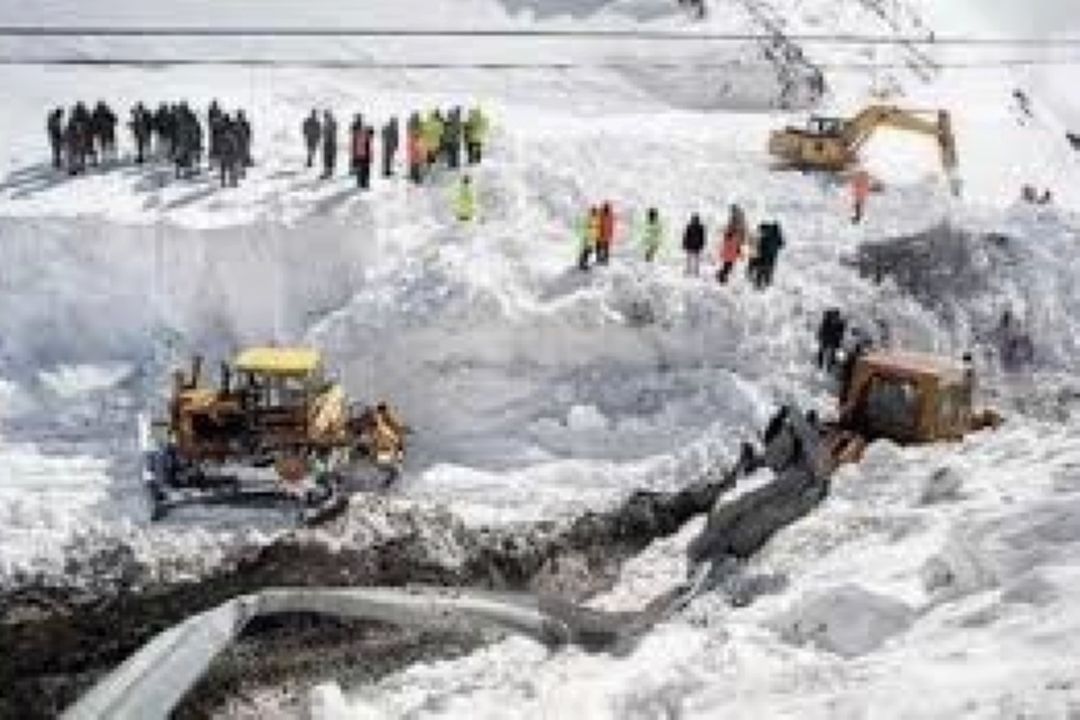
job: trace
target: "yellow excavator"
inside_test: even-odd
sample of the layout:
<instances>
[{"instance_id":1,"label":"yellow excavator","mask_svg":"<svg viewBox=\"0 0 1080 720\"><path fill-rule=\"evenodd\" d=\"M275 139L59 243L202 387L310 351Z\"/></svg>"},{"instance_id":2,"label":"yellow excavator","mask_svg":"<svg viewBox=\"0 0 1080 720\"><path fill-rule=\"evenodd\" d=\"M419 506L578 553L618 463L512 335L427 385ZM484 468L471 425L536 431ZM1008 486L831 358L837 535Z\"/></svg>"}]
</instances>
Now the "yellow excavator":
<instances>
[{"instance_id":1,"label":"yellow excavator","mask_svg":"<svg viewBox=\"0 0 1080 720\"><path fill-rule=\"evenodd\" d=\"M923 134L936 139L940 148L942 164L954 192L958 194L959 188L956 172L958 163L956 146L950 114L946 110L927 111L903 109L894 106L874 105L864 109L851 119L812 116L806 128L790 127L771 133L768 146L769 153L786 166L804 170L843 172L857 163L859 151L878 128L887 127Z\"/></svg>"}]
</instances>

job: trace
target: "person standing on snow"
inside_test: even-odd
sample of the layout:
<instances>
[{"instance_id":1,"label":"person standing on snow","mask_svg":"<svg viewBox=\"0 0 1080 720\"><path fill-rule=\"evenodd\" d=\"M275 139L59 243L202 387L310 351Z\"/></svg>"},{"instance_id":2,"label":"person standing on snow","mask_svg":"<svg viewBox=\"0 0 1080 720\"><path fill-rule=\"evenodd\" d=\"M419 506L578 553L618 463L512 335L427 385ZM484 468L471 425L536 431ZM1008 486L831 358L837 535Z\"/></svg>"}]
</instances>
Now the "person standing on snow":
<instances>
[{"instance_id":1,"label":"person standing on snow","mask_svg":"<svg viewBox=\"0 0 1080 720\"><path fill-rule=\"evenodd\" d=\"M314 108L302 124L302 132L307 152L307 161L306 166L309 168L313 167L314 160L322 135L322 126L318 118L317 112Z\"/></svg>"},{"instance_id":2,"label":"person standing on snow","mask_svg":"<svg viewBox=\"0 0 1080 720\"><path fill-rule=\"evenodd\" d=\"M150 145L152 133L152 119L150 113L140 101L132 110L129 125L136 144L136 164L143 164Z\"/></svg>"},{"instance_id":3,"label":"person standing on snow","mask_svg":"<svg viewBox=\"0 0 1080 720\"><path fill-rule=\"evenodd\" d=\"M352 165L353 171L357 178L357 186L363 190L369 189L370 181L370 173L372 162L372 142L373 130L363 125L358 116L357 121L352 128Z\"/></svg>"},{"instance_id":4,"label":"person standing on snow","mask_svg":"<svg viewBox=\"0 0 1080 720\"><path fill-rule=\"evenodd\" d=\"M747 231L745 215L742 209L734 203L730 209L729 219L723 233L719 250L719 258L721 266L717 273L717 279L720 284L726 284L731 272L741 256L743 247L746 242Z\"/></svg>"},{"instance_id":5,"label":"person standing on snow","mask_svg":"<svg viewBox=\"0 0 1080 720\"><path fill-rule=\"evenodd\" d=\"M423 122L422 130L423 134L423 143L427 155L425 164L429 167L433 167L438 159L438 154L441 146L443 133L443 122L441 114L438 110L433 110Z\"/></svg>"},{"instance_id":6,"label":"person standing on snow","mask_svg":"<svg viewBox=\"0 0 1080 720\"><path fill-rule=\"evenodd\" d=\"M246 173L246 168L252 167L254 164L251 151L252 139L252 128L243 110L237 110L235 124L239 133L241 145L241 177Z\"/></svg>"},{"instance_id":7,"label":"person standing on snow","mask_svg":"<svg viewBox=\"0 0 1080 720\"><path fill-rule=\"evenodd\" d=\"M207 126L209 138L208 149L208 167L212 168L214 164L220 162L220 144L221 122L223 113L217 99L213 99L207 111Z\"/></svg>"},{"instance_id":8,"label":"person standing on snow","mask_svg":"<svg viewBox=\"0 0 1080 720\"><path fill-rule=\"evenodd\" d=\"M336 165L337 145L337 123L330 111L326 109L324 116L322 132L323 152L323 163L324 171L322 177L328 179L334 175Z\"/></svg>"},{"instance_id":9,"label":"person standing on snow","mask_svg":"<svg viewBox=\"0 0 1080 720\"><path fill-rule=\"evenodd\" d=\"M390 178L393 174L393 168L395 157L399 144L399 130L397 117L390 120L382 129L382 163L383 177Z\"/></svg>"},{"instance_id":10,"label":"person standing on snow","mask_svg":"<svg viewBox=\"0 0 1080 720\"><path fill-rule=\"evenodd\" d=\"M219 151L220 177L221 187L237 187L242 159L241 137L239 129L232 119L227 114L223 114L220 119L219 136Z\"/></svg>"},{"instance_id":11,"label":"person standing on snow","mask_svg":"<svg viewBox=\"0 0 1080 720\"><path fill-rule=\"evenodd\" d=\"M837 365L838 353L842 345L846 329L846 323L838 308L830 308L824 312L817 334L818 345L817 362L817 367L831 373Z\"/></svg>"},{"instance_id":12,"label":"person standing on snow","mask_svg":"<svg viewBox=\"0 0 1080 720\"><path fill-rule=\"evenodd\" d=\"M483 152L483 146L488 130L488 120L479 107L474 107L469 112L464 129L467 148L467 157L469 165L475 165L481 163Z\"/></svg>"},{"instance_id":13,"label":"person standing on snow","mask_svg":"<svg viewBox=\"0 0 1080 720\"><path fill-rule=\"evenodd\" d=\"M98 101L92 116L92 123L94 130L94 136L99 146L99 153L102 161L115 160L116 156L116 137L115 130L117 122L117 117L110 107L103 101Z\"/></svg>"},{"instance_id":14,"label":"person standing on snow","mask_svg":"<svg viewBox=\"0 0 1080 720\"><path fill-rule=\"evenodd\" d=\"M581 221L578 229L580 242L579 247L578 266L581 271L588 271L590 267L590 260L598 245L601 232L601 213L599 207L593 206Z\"/></svg>"},{"instance_id":15,"label":"person standing on snow","mask_svg":"<svg viewBox=\"0 0 1080 720\"><path fill-rule=\"evenodd\" d=\"M423 143L421 122L418 115L414 113L407 121L406 141L407 161L411 181L416 184L421 184L424 160L426 153Z\"/></svg>"},{"instance_id":16,"label":"person standing on snow","mask_svg":"<svg viewBox=\"0 0 1080 720\"><path fill-rule=\"evenodd\" d=\"M664 230L656 207L650 207L647 212L642 237L642 242L645 260L650 263L654 261L662 245Z\"/></svg>"},{"instance_id":17,"label":"person standing on snow","mask_svg":"<svg viewBox=\"0 0 1080 720\"><path fill-rule=\"evenodd\" d=\"M92 145L91 128L91 115L83 103L79 102L75 106L70 114L64 137L64 141L67 159L68 171L70 175L75 175L85 172L88 152Z\"/></svg>"},{"instance_id":18,"label":"person standing on snow","mask_svg":"<svg viewBox=\"0 0 1080 720\"><path fill-rule=\"evenodd\" d=\"M610 202L605 202L601 207L599 219L599 229L596 248L596 256L597 264L604 265L608 264L610 257L610 252L614 237L615 225L615 218L612 206Z\"/></svg>"},{"instance_id":19,"label":"person standing on snow","mask_svg":"<svg viewBox=\"0 0 1080 720\"><path fill-rule=\"evenodd\" d=\"M50 112L47 118L47 133L52 153L52 160L54 169L61 169L63 164L62 159L63 154L64 122L63 117L65 111L61 108L57 108Z\"/></svg>"},{"instance_id":20,"label":"person standing on snow","mask_svg":"<svg viewBox=\"0 0 1080 720\"><path fill-rule=\"evenodd\" d=\"M758 289L763 289L771 285L778 256L785 243L780 225L776 222L760 223L758 237L759 247L757 274L755 285Z\"/></svg>"},{"instance_id":21,"label":"person standing on snow","mask_svg":"<svg viewBox=\"0 0 1080 720\"><path fill-rule=\"evenodd\" d=\"M470 176L466 174L462 176L458 184L454 200L454 209L456 218L461 222L471 222L475 219L476 213L476 200L475 191Z\"/></svg>"},{"instance_id":22,"label":"person standing on snow","mask_svg":"<svg viewBox=\"0 0 1080 720\"><path fill-rule=\"evenodd\" d=\"M456 169L461 165L462 128L462 112L460 107L455 107L450 110L444 132L444 151L447 157L447 162L450 169Z\"/></svg>"},{"instance_id":23,"label":"person standing on snow","mask_svg":"<svg viewBox=\"0 0 1080 720\"><path fill-rule=\"evenodd\" d=\"M684 232L683 241L683 248L686 253L686 275L695 277L699 275L701 254L705 246L706 238L706 231L699 216L696 212L692 217Z\"/></svg>"},{"instance_id":24,"label":"person standing on snow","mask_svg":"<svg viewBox=\"0 0 1080 720\"><path fill-rule=\"evenodd\" d=\"M853 175L852 182L853 214L852 223L857 224L861 223L864 216L865 206L871 190L871 179L869 174L865 169L860 169Z\"/></svg>"}]
</instances>

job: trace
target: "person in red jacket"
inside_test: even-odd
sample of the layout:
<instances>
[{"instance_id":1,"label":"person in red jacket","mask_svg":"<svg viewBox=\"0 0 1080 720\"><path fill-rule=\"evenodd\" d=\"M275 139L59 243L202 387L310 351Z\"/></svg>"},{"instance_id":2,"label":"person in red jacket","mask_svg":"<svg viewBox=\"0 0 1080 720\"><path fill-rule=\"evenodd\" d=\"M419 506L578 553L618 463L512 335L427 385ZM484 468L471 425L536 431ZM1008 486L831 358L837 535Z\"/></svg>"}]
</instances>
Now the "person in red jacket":
<instances>
[{"instance_id":1,"label":"person in red jacket","mask_svg":"<svg viewBox=\"0 0 1080 720\"><path fill-rule=\"evenodd\" d=\"M615 226L615 216L610 202L606 202L601 206L600 217L600 227L596 250L597 264L607 265L610 257L610 250L613 242Z\"/></svg>"},{"instance_id":2,"label":"person in red jacket","mask_svg":"<svg viewBox=\"0 0 1080 720\"><path fill-rule=\"evenodd\" d=\"M745 215L740 206L733 204L730 209L728 222L724 229L719 249L720 268L717 274L717 279L722 285L726 283L731 272L735 265L742 256L743 248L747 238L747 229Z\"/></svg>"},{"instance_id":3,"label":"person in red jacket","mask_svg":"<svg viewBox=\"0 0 1080 720\"><path fill-rule=\"evenodd\" d=\"M864 215L865 205L871 191L871 179L869 173L863 169L859 169L854 175L852 181L852 190L854 209L852 221L853 224L861 223Z\"/></svg>"},{"instance_id":4,"label":"person in red jacket","mask_svg":"<svg viewBox=\"0 0 1080 720\"><path fill-rule=\"evenodd\" d=\"M352 126L352 166L357 178L357 186L365 191L369 188L370 180L370 173L372 162L372 128L365 126L361 121Z\"/></svg>"}]
</instances>

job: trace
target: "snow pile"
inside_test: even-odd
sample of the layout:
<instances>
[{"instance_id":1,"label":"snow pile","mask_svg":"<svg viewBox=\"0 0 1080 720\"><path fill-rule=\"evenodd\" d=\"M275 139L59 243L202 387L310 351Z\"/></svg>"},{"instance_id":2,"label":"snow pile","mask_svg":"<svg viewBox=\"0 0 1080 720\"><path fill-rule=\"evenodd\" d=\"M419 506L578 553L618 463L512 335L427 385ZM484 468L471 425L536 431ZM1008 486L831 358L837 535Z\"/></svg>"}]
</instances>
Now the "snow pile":
<instances>
[{"instance_id":1,"label":"snow pile","mask_svg":"<svg viewBox=\"0 0 1080 720\"><path fill-rule=\"evenodd\" d=\"M842 586L824 590L804 600L772 621L771 626L781 639L795 645L812 645L819 649L835 653L846 658L856 657L874 651L891 637L906 631L913 621L913 610L898 600L869 592L857 586Z\"/></svg>"}]
</instances>

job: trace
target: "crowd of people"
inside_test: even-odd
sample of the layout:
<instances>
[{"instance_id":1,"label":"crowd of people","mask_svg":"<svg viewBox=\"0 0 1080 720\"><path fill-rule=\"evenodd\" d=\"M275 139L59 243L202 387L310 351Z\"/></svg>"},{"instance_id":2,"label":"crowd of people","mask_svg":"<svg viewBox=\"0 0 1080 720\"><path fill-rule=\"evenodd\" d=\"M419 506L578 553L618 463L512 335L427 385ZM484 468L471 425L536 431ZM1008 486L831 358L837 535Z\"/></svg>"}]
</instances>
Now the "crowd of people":
<instances>
[{"instance_id":1,"label":"crowd of people","mask_svg":"<svg viewBox=\"0 0 1080 720\"><path fill-rule=\"evenodd\" d=\"M46 128L52 154L52 164L55 169L66 169L71 176L85 173L88 165L95 166L104 161L114 160L116 156L116 134L117 116L105 102L99 101L92 111L80 100L65 114L64 108L56 108L47 113Z\"/></svg>"},{"instance_id":2,"label":"crowd of people","mask_svg":"<svg viewBox=\"0 0 1080 720\"><path fill-rule=\"evenodd\" d=\"M222 187L235 187L253 162L251 148L253 127L242 109L231 115L222 111L218 101L213 100L208 108L205 127L187 102L172 104L163 103L153 112L140 102L132 108L129 125L136 147L136 164L144 164L151 156L175 164L176 177L190 177L200 172L204 153L209 169L218 168Z\"/></svg>"},{"instance_id":3,"label":"crowd of people","mask_svg":"<svg viewBox=\"0 0 1080 720\"><path fill-rule=\"evenodd\" d=\"M251 149L252 127L243 109L231 115L223 112L215 99L208 109L205 127L187 102L162 103L153 111L140 101L131 108L128 125L135 147L135 163L140 165L152 159L174 163L177 177L190 177L200 172L204 154L210 168L219 167L222 186L236 186L245 169L253 164ZM103 100L91 111L80 101L66 114L61 107L48 112L46 125L54 169L66 169L71 176L84 173L88 165L94 166L117 159L117 114Z\"/></svg>"},{"instance_id":4,"label":"crowd of people","mask_svg":"<svg viewBox=\"0 0 1080 720\"><path fill-rule=\"evenodd\" d=\"M363 115L357 112L349 126L348 145L349 169L361 189L368 189L371 183L372 165L379 159L383 178L393 177L398 161L398 152L404 147L408 179L417 184L424 182L440 165L454 171L465 165L478 165L482 160L489 129L489 121L481 109L475 106L466 113L460 106L445 111L437 109L424 113L414 112L406 119L403 131L397 117L392 117L376 131L374 126L366 123ZM335 176L339 153L339 137L338 122L331 110L324 110L321 115L314 108L301 126L308 167L312 168L321 153L323 179ZM376 138L379 144L379 158L376 157Z\"/></svg>"},{"instance_id":5,"label":"crowd of people","mask_svg":"<svg viewBox=\"0 0 1080 720\"><path fill-rule=\"evenodd\" d=\"M446 111L435 109L425 113L413 112L402 127L394 116L376 130L359 112L353 116L347 137L348 170L362 191L371 188L373 164L378 160L383 178L394 177L401 150L408 177L416 185L427 181L440 166L453 170L482 163L490 125L487 115L478 106L467 110L457 106ZM251 124L243 109L229 115L214 99L202 121L187 102L161 103L155 110L140 101L131 108L128 125L134 145L134 162L139 165L152 161L174 163L176 178L189 178L202 172L204 160L209 171L218 170L222 187L235 187L253 164ZM86 172L86 166L117 158L117 116L103 100L91 112L81 101L66 114L62 107L49 111L46 124L54 168L76 175ZM329 108L321 113L314 109L300 126L310 169L321 154L323 179L335 177L340 152L338 122ZM464 172L458 179L453 202L455 216L462 221L471 221L476 216L476 197L472 179Z\"/></svg>"},{"instance_id":6,"label":"crowd of people","mask_svg":"<svg viewBox=\"0 0 1080 720\"><path fill-rule=\"evenodd\" d=\"M723 285L728 283L737 264L745 257L748 279L755 288L763 289L771 285L779 255L785 243L780 223L773 221L760 222L755 233L750 230L744 210L736 203L729 208L728 218L719 231L716 244L716 281ZM615 238L616 218L611 201L590 208L581 221L577 230L579 239L578 268L587 272L594 262L598 265L608 265ZM709 233L700 215L695 213L691 217L682 235L682 249L685 254L685 274L696 278L701 273L702 257L708 245ZM646 213L641 233L641 249L643 258L648 262L654 262L666 239L666 231L657 208L651 206Z\"/></svg>"}]
</instances>

